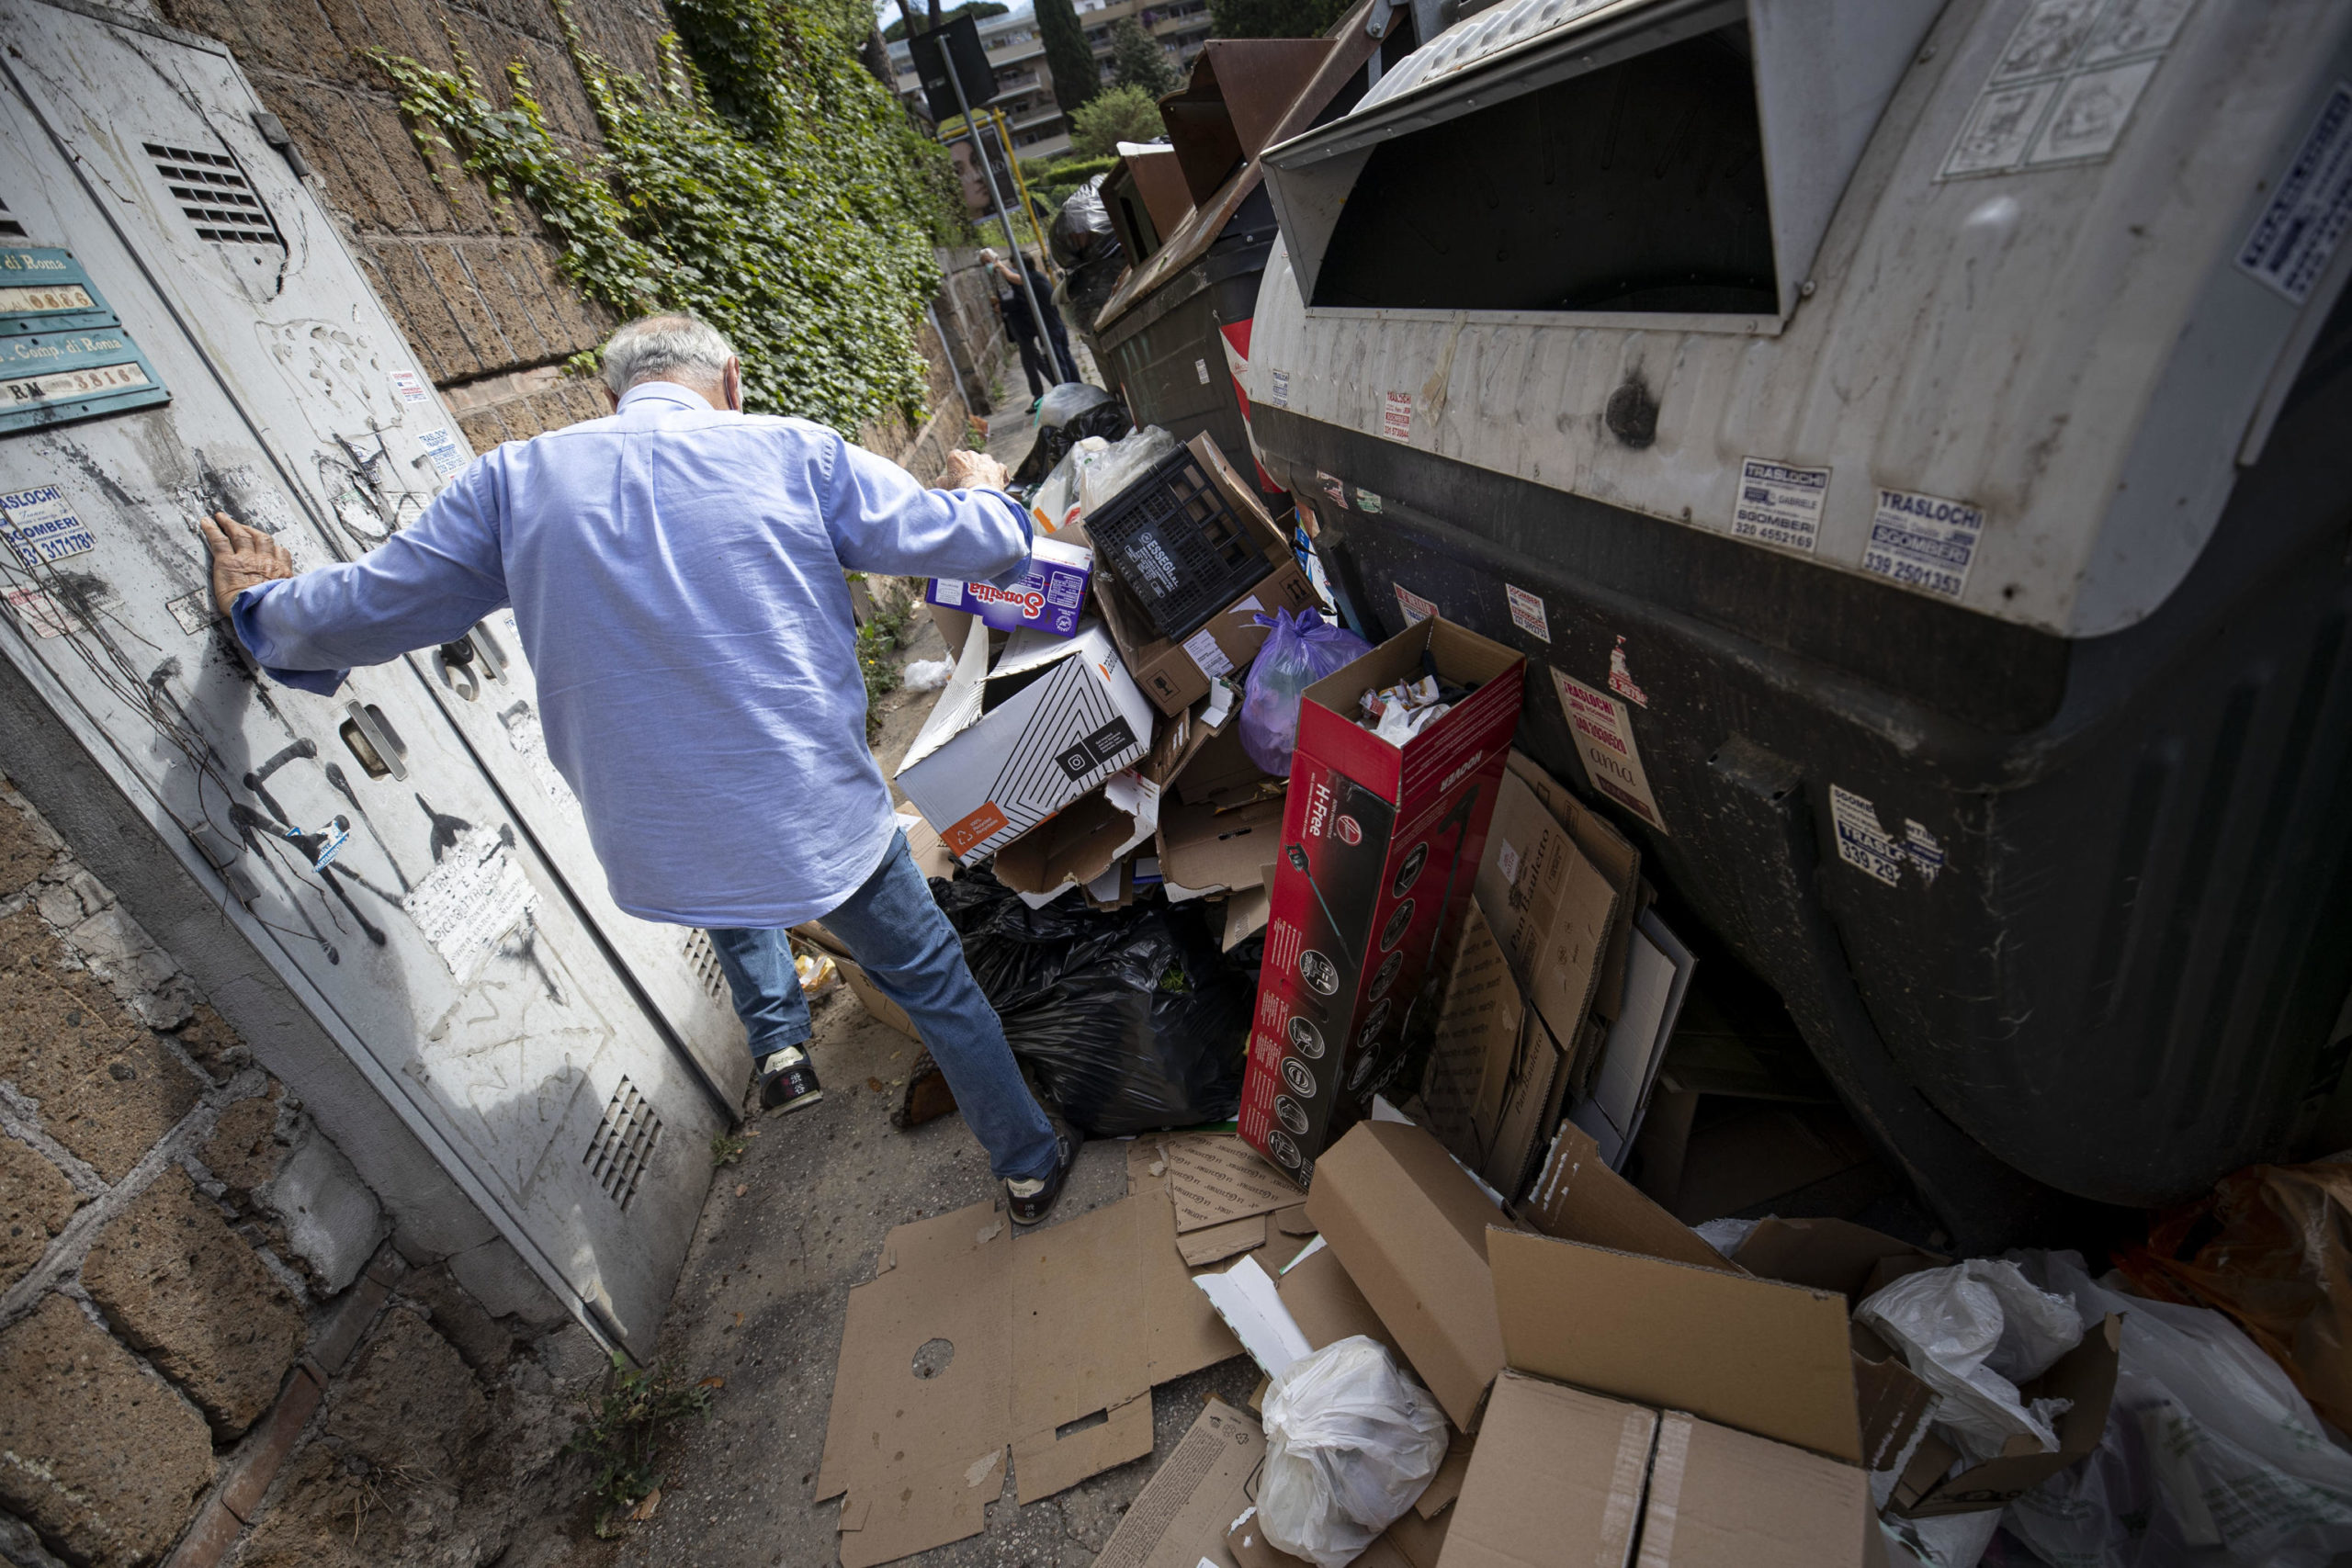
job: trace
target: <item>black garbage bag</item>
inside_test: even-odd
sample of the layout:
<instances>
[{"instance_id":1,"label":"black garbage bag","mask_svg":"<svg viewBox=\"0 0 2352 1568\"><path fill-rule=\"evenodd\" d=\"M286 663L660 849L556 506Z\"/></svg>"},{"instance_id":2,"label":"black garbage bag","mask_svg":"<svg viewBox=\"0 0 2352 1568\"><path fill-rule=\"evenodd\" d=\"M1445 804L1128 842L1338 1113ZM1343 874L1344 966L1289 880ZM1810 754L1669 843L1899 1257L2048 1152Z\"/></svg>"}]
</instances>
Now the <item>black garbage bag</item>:
<instances>
[{"instance_id":1,"label":"black garbage bag","mask_svg":"<svg viewBox=\"0 0 2352 1568\"><path fill-rule=\"evenodd\" d=\"M1048 237L1056 260L1063 269L1072 310L1082 325L1090 328L1116 288L1126 261L1101 192L1105 176L1096 175L1081 185L1064 203L1049 228Z\"/></svg>"},{"instance_id":2,"label":"black garbage bag","mask_svg":"<svg viewBox=\"0 0 2352 1568\"><path fill-rule=\"evenodd\" d=\"M931 886L959 935L977 980L1001 1017L1012 1049L1060 1114L1092 1136L1116 1136L1229 1118L1238 1111L1253 995L1251 982L1226 961L1200 912L1152 899L1118 911L1095 911L1070 897L1033 911L983 868Z\"/></svg>"},{"instance_id":3,"label":"black garbage bag","mask_svg":"<svg viewBox=\"0 0 2352 1568\"><path fill-rule=\"evenodd\" d=\"M1012 477L1015 488L1040 484L1072 446L1088 435L1099 435L1113 442L1127 434L1132 425L1125 405L1114 394L1083 382L1065 382L1049 389L1042 398L1036 415L1036 436L1030 452Z\"/></svg>"}]
</instances>

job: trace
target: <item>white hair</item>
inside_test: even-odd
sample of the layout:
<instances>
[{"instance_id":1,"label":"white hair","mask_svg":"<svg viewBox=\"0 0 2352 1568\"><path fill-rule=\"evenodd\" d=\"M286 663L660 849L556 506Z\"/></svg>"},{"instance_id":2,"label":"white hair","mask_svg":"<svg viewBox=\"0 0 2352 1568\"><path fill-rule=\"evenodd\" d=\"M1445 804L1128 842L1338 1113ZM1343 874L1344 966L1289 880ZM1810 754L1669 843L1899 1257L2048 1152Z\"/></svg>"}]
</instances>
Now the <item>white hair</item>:
<instances>
[{"instance_id":1,"label":"white hair","mask_svg":"<svg viewBox=\"0 0 2352 1568\"><path fill-rule=\"evenodd\" d=\"M607 385L616 396L645 380L675 378L684 371L699 380L717 380L735 352L723 335L703 321L683 313L663 313L639 318L619 327L605 345L603 375Z\"/></svg>"}]
</instances>

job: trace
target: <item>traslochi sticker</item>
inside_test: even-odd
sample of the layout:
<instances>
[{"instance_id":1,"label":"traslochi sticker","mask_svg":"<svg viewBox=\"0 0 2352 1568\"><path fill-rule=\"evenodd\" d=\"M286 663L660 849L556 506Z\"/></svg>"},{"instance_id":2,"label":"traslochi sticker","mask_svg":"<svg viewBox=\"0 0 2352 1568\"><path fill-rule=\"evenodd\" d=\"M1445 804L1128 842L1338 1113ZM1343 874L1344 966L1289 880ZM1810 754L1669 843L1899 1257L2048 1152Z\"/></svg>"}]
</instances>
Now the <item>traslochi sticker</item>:
<instances>
[{"instance_id":1,"label":"traslochi sticker","mask_svg":"<svg viewBox=\"0 0 2352 1568\"><path fill-rule=\"evenodd\" d=\"M1289 402L1290 391L1290 375L1287 370L1276 369L1272 372L1272 391L1270 400L1274 406L1286 408Z\"/></svg>"},{"instance_id":2,"label":"traslochi sticker","mask_svg":"<svg viewBox=\"0 0 2352 1568\"><path fill-rule=\"evenodd\" d=\"M1814 552L1831 469L1825 468L1804 468L1748 456L1743 461L1732 520L1733 536L1808 553Z\"/></svg>"},{"instance_id":3,"label":"traslochi sticker","mask_svg":"<svg viewBox=\"0 0 2352 1568\"><path fill-rule=\"evenodd\" d=\"M1611 692L1635 705L1645 707L1648 705L1646 694L1634 678L1628 662L1624 637L1619 636L1611 653L1608 684Z\"/></svg>"},{"instance_id":4,"label":"traslochi sticker","mask_svg":"<svg viewBox=\"0 0 2352 1568\"><path fill-rule=\"evenodd\" d=\"M1943 847L1929 829L1915 818L1906 818L1901 837L1889 833L1883 825L1871 800L1833 783L1829 789L1834 834L1840 859L1890 887L1900 886L1905 866L1918 872L1923 886L1932 886L1946 863Z\"/></svg>"},{"instance_id":5,"label":"traslochi sticker","mask_svg":"<svg viewBox=\"0 0 2352 1568\"><path fill-rule=\"evenodd\" d=\"M423 380L416 373L410 371L393 371L388 375L391 389L400 401L405 404L419 404L428 400L429 393Z\"/></svg>"},{"instance_id":6,"label":"traslochi sticker","mask_svg":"<svg viewBox=\"0 0 2352 1568\"><path fill-rule=\"evenodd\" d=\"M1862 562L1863 569L1909 587L1957 601L1962 595L1984 525L1983 509L1965 502L1881 488Z\"/></svg>"},{"instance_id":7,"label":"traslochi sticker","mask_svg":"<svg viewBox=\"0 0 2352 1568\"><path fill-rule=\"evenodd\" d=\"M2352 220L2352 82L2336 83L2267 205L2243 243L2236 264L2254 277L2300 306L2306 300Z\"/></svg>"},{"instance_id":8,"label":"traslochi sticker","mask_svg":"<svg viewBox=\"0 0 2352 1568\"><path fill-rule=\"evenodd\" d=\"M1412 395L1408 392L1392 390L1384 393L1381 434L1385 438L1399 442L1410 442L1413 411Z\"/></svg>"},{"instance_id":9,"label":"traslochi sticker","mask_svg":"<svg viewBox=\"0 0 2352 1568\"><path fill-rule=\"evenodd\" d=\"M0 515L5 517L6 541L25 568L29 570L94 549L96 541L88 527L78 519L56 486L43 486L19 492L0 493Z\"/></svg>"},{"instance_id":10,"label":"traslochi sticker","mask_svg":"<svg viewBox=\"0 0 2352 1568\"><path fill-rule=\"evenodd\" d=\"M446 477L464 467L466 459L450 432L444 426L419 433L418 438L427 454L436 475Z\"/></svg>"},{"instance_id":11,"label":"traslochi sticker","mask_svg":"<svg viewBox=\"0 0 2352 1568\"><path fill-rule=\"evenodd\" d=\"M1593 786L1662 832L1667 831L1640 761L1626 706L1610 694L1579 682L1555 668L1551 671L1558 697Z\"/></svg>"},{"instance_id":12,"label":"traslochi sticker","mask_svg":"<svg viewBox=\"0 0 2352 1568\"><path fill-rule=\"evenodd\" d=\"M1544 603L1539 595L1506 583L1506 599L1510 618L1519 628L1548 643L1552 640L1548 626L1548 618Z\"/></svg>"},{"instance_id":13,"label":"traslochi sticker","mask_svg":"<svg viewBox=\"0 0 2352 1568\"><path fill-rule=\"evenodd\" d=\"M1395 585L1395 592L1402 613L1408 626L1439 615L1439 605L1411 592L1400 584Z\"/></svg>"},{"instance_id":14,"label":"traslochi sticker","mask_svg":"<svg viewBox=\"0 0 2352 1568\"><path fill-rule=\"evenodd\" d=\"M1210 372L1204 358L1196 357L1195 368L1199 382L1203 385L1209 385L1211 381Z\"/></svg>"}]
</instances>

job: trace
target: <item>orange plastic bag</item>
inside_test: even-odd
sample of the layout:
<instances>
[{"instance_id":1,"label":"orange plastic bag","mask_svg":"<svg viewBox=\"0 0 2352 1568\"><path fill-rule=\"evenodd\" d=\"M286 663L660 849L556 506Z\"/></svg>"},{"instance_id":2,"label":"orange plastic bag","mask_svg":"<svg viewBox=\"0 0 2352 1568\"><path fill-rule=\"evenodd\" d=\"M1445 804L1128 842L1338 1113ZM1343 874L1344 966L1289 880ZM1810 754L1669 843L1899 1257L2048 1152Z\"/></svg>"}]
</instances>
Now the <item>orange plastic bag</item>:
<instances>
[{"instance_id":1,"label":"orange plastic bag","mask_svg":"<svg viewBox=\"0 0 2352 1568\"><path fill-rule=\"evenodd\" d=\"M2213 1308L2225 1314L2283 1368L2318 1413L2340 1431L2352 1432L2352 1163L2322 1163L2291 1167L2253 1166L2224 1178L2209 1197L2165 1213L2152 1225L2149 1243L2120 1255L2116 1265L2140 1292L2154 1299Z\"/></svg>"}]
</instances>

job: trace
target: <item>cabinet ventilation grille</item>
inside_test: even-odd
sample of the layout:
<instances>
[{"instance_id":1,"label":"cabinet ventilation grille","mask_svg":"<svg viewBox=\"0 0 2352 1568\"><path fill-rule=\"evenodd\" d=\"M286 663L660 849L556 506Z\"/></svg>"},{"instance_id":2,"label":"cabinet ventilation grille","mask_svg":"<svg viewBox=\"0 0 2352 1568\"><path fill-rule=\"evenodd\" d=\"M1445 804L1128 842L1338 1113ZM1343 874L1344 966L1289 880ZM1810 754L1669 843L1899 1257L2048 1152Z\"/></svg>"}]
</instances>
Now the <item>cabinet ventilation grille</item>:
<instances>
[{"instance_id":1,"label":"cabinet ventilation grille","mask_svg":"<svg viewBox=\"0 0 2352 1568\"><path fill-rule=\"evenodd\" d=\"M223 153L197 151L149 142L144 145L172 197L194 226L198 238L214 242L266 245L282 248L282 242L268 213L253 192L234 159Z\"/></svg>"},{"instance_id":2,"label":"cabinet ventilation grille","mask_svg":"<svg viewBox=\"0 0 2352 1568\"><path fill-rule=\"evenodd\" d=\"M693 973L711 998L723 999L728 995L725 978L707 934L702 929L690 930L684 942L684 953Z\"/></svg>"},{"instance_id":3,"label":"cabinet ventilation grille","mask_svg":"<svg viewBox=\"0 0 2352 1568\"><path fill-rule=\"evenodd\" d=\"M650 1103L625 1076L605 1107L599 1124L583 1156L583 1164L602 1190L624 1211L631 1203L662 1133L662 1123Z\"/></svg>"}]
</instances>

